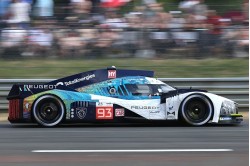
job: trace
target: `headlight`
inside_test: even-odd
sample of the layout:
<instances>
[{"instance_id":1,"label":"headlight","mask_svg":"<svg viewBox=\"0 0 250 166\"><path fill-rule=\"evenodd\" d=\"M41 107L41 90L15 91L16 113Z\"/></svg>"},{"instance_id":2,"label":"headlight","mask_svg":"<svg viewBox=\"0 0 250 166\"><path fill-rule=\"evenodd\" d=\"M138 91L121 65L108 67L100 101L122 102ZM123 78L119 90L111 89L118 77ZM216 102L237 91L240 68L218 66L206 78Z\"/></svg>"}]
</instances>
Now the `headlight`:
<instances>
[{"instance_id":1,"label":"headlight","mask_svg":"<svg viewBox=\"0 0 250 166\"><path fill-rule=\"evenodd\" d=\"M224 100L226 101L223 101L221 108L220 114L222 115L226 115L235 114L237 113L237 104L232 101Z\"/></svg>"}]
</instances>

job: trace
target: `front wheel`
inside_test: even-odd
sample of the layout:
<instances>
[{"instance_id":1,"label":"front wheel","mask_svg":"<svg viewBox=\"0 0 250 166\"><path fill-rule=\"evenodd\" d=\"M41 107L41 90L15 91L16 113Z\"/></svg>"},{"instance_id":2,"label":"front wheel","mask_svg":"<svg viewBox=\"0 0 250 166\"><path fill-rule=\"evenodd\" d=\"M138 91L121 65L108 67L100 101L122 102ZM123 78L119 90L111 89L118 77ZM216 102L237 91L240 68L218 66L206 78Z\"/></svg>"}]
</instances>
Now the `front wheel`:
<instances>
[{"instance_id":1,"label":"front wheel","mask_svg":"<svg viewBox=\"0 0 250 166\"><path fill-rule=\"evenodd\" d=\"M33 115L37 123L43 126L48 127L52 127L57 125L62 121L65 114L65 111L64 106L61 100L56 97L52 95L44 95L36 100L33 107Z\"/></svg>"},{"instance_id":2,"label":"front wheel","mask_svg":"<svg viewBox=\"0 0 250 166\"><path fill-rule=\"evenodd\" d=\"M213 108L211 103L208 98L203 95L199 94L193 94L195 95L191 95L184 99L181 106L181 115L183 120L190 125L196 126L200 126L205 124L211 119L213 112Z\"/></svg>"}]
</instances>

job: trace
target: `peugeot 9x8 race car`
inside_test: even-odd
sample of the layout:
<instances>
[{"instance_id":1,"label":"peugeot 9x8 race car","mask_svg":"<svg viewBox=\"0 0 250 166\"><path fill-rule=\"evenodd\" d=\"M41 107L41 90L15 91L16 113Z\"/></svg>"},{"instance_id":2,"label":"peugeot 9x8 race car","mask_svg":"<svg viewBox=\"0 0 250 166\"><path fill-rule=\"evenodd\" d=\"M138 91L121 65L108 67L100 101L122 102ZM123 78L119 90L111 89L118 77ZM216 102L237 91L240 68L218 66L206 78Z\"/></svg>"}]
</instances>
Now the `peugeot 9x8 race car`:
<instances>
[{"instance_id":1,"label":"peugeot 9x8 race car","mask_svg":"<svg viewBox=\"0 0 250 166\"><path fill-rule=\"evenodd\" d=\"M179 89L172 87L165 83L157 79L153 78L154 72L141 70L119 70L112 66L111 68L89 71L66 77L44 84L14 84L7 98L9 101L9 115L8 120L12 123L19 123L24 122L31 123L36 122L41 125L47 127L52 127L63 123L67 123L122 122L127 122L133 119L135 120L142 119L149 122L156 121L166 121L181 120L190 125L199 126L209 123L223 123L236 124L242 121L242 115L238 114L237 103L224 97L209 93L205 90L191 89Z\"/></svg>"}]
</instances>

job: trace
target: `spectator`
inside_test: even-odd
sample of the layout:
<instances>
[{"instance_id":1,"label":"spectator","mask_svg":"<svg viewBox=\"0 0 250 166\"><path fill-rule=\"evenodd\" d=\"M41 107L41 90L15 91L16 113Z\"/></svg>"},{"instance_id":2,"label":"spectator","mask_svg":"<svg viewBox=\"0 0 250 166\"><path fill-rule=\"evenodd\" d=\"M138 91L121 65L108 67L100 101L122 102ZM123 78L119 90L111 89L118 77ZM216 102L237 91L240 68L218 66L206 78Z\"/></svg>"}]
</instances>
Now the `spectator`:
<instances>
[{"instance_id":1,"label":"spectator","mask_svg":"<svg viewBox=\"0 0 250 166\"><path fill-rule=\"evenodd\" d=\"M86 44L81 38L81 37L77 31L71 30L66 33L65 37L64 37L60 39L59 40L60 52L60 56L63 57L67 58L72 57L81 57L84 53L84 49Z\"/></svg>"},{"instance_id":2,"label":"spectator","mask_svg":"<svg viewBox=\"0 0 250 166\"><path fill-rule=\"evenodd\" d=\"M236 55L238 57L247 57L248 59L249 55L249 27L248 25L244 25L238 32L237 36Z\"/></svg>"},{"instance_id":3,"label":"spectator","mask_svg":"<svg viewBox=\"0 0 250 166\"><path fill-rule=\"evenodd\" d=\"M54 16L54 1L52 0L37 0L34 6L35 8L35 16L37 16L43 18L50 18Z\"/></svg>"},{"instance_id":4,"label":"spectator","mask_svg":"<svg viewBox=\"0 0 250 166\"><path fill-rule=\"evenodd\" d=\"M172 32L173 31L178 31L182 30L185 26L186 21L184 17L181 15L183 15L182 12L176 11L172 11L170 12L171 14L171 18L168 24L168 28L170 28Z\"/></svg>"},{"instance_id":5,"label":"spectator","mask_svg":"<svg viewBox=\"0 0 250 166\"><path fill-rule=\"evenodd\" d=\"M242 7L243 17L244 15L244 20L247 21L249 20L249 0L244 0Z\"/></svg>"},{"instance_id":6,"label":"spectator","mask_svg":"<svg viewBox=\"0 0 250 166\"><path fill-rule=\"evenodd\" d=\"M220 43L221 35L221 24L222 26L220 19L221 21L221 17L218 15L217 14L215 10L212 10L208 11L208 14L206 22L207 23L209 27L209 32L208 30L209 36L209 46L219 46L217 45L221 43L221 41Z\"/></svg>"},{"instance_id":7,"label":"spectator","mask_svg":"<svg viewBox=\"0 0 250 166\"><path fill-rule=\"evenodd\" d=\"M79 29L76 31L80 33L79 34L81 38L81 40L85 42L87 45L91 47L93 43L97 40L98 34L98 33L96 29L89 29L85 28L83 29Z\"/></svg>"},{"instance_id":8,"label":"spectator","mask_svg":"<svg viewBox=\"0 0 250 166\"><path fill-rule=\"evenodd\" d=\"M53 41L53 36L49 29L40 25L41 23L39 23L36 27L29 31L29 38L28 43L29 51L33 54L37 56L42 56L44 57L49 55L49 52L52 47Z\"/></svg>"},{"instance_id":9,"label":"spectator","mask_svg":"<svg viewBox=\"0 0 250 166\"><path fill-rule=\"evenodd\" d=\"M54 8L54 15L57 20L61 22L65 20L66 18L71 16L71 1L69 0L65 0L61 1L57 1L57 2Z\"/></svg>"},{"instance_id":10,"label":"spectator","mask_svg":"<svg viewBox=\"0 0 250 166\"><path fill-rule=\"evenodd\" d=\"M102 8L100 6L101 3L100 0L91 0L92 4L92 8L91 13L93 15L102 15Z\"/></svg>"},{"instance_id":11,"label":"spectator","mask_svg":"<svg viewBox=\"0 0 250 166\"><path fill-rule=\"evenodd\" d=\"M230 19L222 19L222 38L223 44L225 48L226 57L233 57L235 52L235 50L237 43L236 41L238 37L237 38L238 34L237 29L239 29L239 27L232 24L232 20Z\"/></svg>"},{"instance_id":12,"label":"spectator","mask_svg":"<svg viewBox=\"0 0 250 166\"><path fill-rule=\"evenodd\" d=\"M73 14L80 20L87 20L89 19L90 13L92 9L92 2L89 0L71 0L72 10Z\"/></svg>"},{"instance_id":13,"label":"spectator","mask_svg":"<svg viewBox=\"0 0 250 166\"><path fill-rule=\"evenodd\" d=\"M0 0L0 29L5 28L7 26L5 21L8 17L8 9L11 2L10 0Z\"/></svg>"},{"instance_id":14,"label":"spectator","mask_svg":"<svg viewBox=\"0 0 250 166\"><path fill-rule=\"evenodd\" d=\"M187 13L191 13L193 10L193 6L199 3L199 0L184 0L183 2L182 0L179 4L178 8L182 10L183 12Z\"/></svg>"},{"instance_id":15,"label":"spectator","mask_svg":"<svg viewBox=\"0 0 250 166\"><path fill-rule=\"evenodd\" d=\"M29 26L30 18L29 16L31 8L30 4L26 2L24 2L20 0L13 0L9 8L10 18L8 19L8 23L15 23L19 25L20 27L24 28L28 28Z\"/></svg>"},{"instance_id":16,"label":"spectator","mask_svg":"<svg viewBox=\"0 0 250 166\"><path fill-rule=\"evenodd\" d=\"M0 19L3 19L8 13L8 9L11 2L11 0L0 0Z\"/></svg>"},{"instance_id":17,"label":"spectator","mask_svg":"<svg viewBox=\"0 0 250 166\"><path fill-rule=\"evenodd\" d=\"M8 23L13 23L10 28L6 28L2 34L3 39L7 39L3 43L4 50L10 50L18 45L18 50L23 50L20 47L24 45L27 38L29 43L28 51L34 54L47 54L47 52L56 49L50 49L56 47L59 54L64 57L83 55L87 50L92 49L91 55L99 56L106 55L105 53L115 52L118 53L125 51L130 53L139 57L153 57L155 52L159 55L165 53L169 47L179 47L173 50L186 50L195 43L199 50L199 55L203 53L208 53L215 48L222 48L229 52L232 57L235 52L233 48L247 48L248 40L247 30L238 30L242 27L236 27L244 21L248 22L248 0L244 0L242 7L242 11L231 11L228 16L236 26L226 24L222 27L221 17L216 14L216 10L207 12L208 8L203 0L184 0L180 2L179 7L182 11L175 11L167 13L164 9L162 3L157 3L157 0L141 0L141 6L135 6L135 10L129 13L124 16L118 13L120 9L115 7L115 11L108 7L104 8L98 7L93 9L93 4L100 4L100 0L65 0L61 1L47 0L15 0L11 3L7 0L0 0L0 9L3 8L0 12L0 16L2 20L7 18ZM40 18L46 18L55 16L59 22L53 18L42 23L50 26L35 26L35 28L30 27L28 39L24 29L28 27L30 20L29 14L31 3L35 7L36 15ZM23 44L18 44L10 38L16 38ZM13 28L22 33L22 35L16 35ZM9 8L8 13L3 7L9 4ZM61 3L60 7L54 6L54 2ZM94 9L99 15L92 14ZM101 14L100 12L105 10L106 12ZM98 27L95 31L93 27ZM9 32L14 32L12 36ZM223 47L218 47L223 43ZM36 22L36 18L32 22ZM230 28L231 30L225 31Z\"/></svg>"},{"instance_id":18,"label":"spectator","mask_svg":"<svg viewBox=\"0 0 250 166\"><path fill-rule=\"evenodd\" d=\"M108 52L111 51L112 43L113 45L114 41L118 39L119 35L115 32L111 30L108 26L109 25L101 25L100 27L100 31L97 39L94 45L93 46L92 50L90 54L91 57L97 57L95 56L102 57L105 55L107 55Z\"/></svg>"},{"instance_id":19,"label":"spectator","mask_svg":"<svg viewBox=\"0 0 250 166\"><path fill-rule=\"evenodd\" d=\"M143 4L148 5L157 3L156 2L156 0L143 0L143 2L142 0Z\"/></svg>"},{"instance_id":20,"label":"spectator","mask_svg":"<svg viewBox=\"0 0 250 166\"><path fill-rule=\"evenodd\" d=\"M105 19L104 24L109 26L111 28L127 28L128 25L127 24L125 21L125 18L123 18L117 14L115 10L109 10L111 11L107 11L106 16L106 21Z\"/></svg>"},{"instance_id":21,"label":"spectator","mask_svg":"<svg viewBox=\"0 0 250 166\"><path fill-rule=\"evenodd\" d=\"M143 16L141 12L132 12L126 15L126 21L128 25L129 28L131 29L142 28L142 26Z\"/></svg>"},{"instance_id":22,"label":"spectator","mask_svg":"<svg viewBox=\"0 0 250 166\"><path fill-rule=\"evenodd\" d=\"M165 13L160 10L160 12L157 12L154 20L155 20L154 24L156 29L150 33L150 37L153 49L156 50L157 56L161 56L164 52L165 54L169 46L170 42L168 33L166 31L167 26L168 28L168 24L170 20L170 15L167 13Z\"/></svg>"},{"instance_id":23,"label":"spectator","mask_svg":"<svg viewBox=\"0 0 250 166\"><path fill-rule=\"evenodd\" d=\"M34 5L33 4L33 0L22 0L22 2L25 2L31 5L30 6ZM36 1L37 0L35 0L35 1Z\"/></svg>"},{"instance_id":24,"label":"spectator","mask_svg":"<svg viewBox=\"0 0 250 166\"><path fill-rule=\"evenodd\" d=\"M249 29L248 25L232 25L228 20L229 27L228 25L226 29L222 29L224 30L223 36L226 54L227 57L249 57Z\"/></svg>"},{"instance_id":25,"label":"spectator","mask_svg":"<svg viewBox=\"0 0 250 166\"><path fill-rule=\"evenodd\" d=\"M9 25L11 27L3 29L1 35L1 42L3 50L3 57L8 58L15 58L20 57L22 50L25 46L25 44L27 37L27 31L17 26L18 25L13 23Z\"/></svg>"},{"instance_id":26,"label":"spectator","mask_svg":"<svg viewBox=\"0 0 250 166\"><path fill-rule=\"evenodd\" d=\"M206 20L207 17L206 17L208 9L207 5L204 3L204 0L199 0L197 1L198 3L192 6L191 10L193 10L193 12L192 12L194 15L196 20L198 21L202 20Z\"/></svg>"},{"instance_id":27,"label":"spectator","mask_svg":"<svg viewBox=\"0 0 250 166\"><path fill-rule=\"evenodd\" d=\"M22 0L22 1L30 4L31 6L33 4L33 0Z\"/></svg>"}]
</instances>

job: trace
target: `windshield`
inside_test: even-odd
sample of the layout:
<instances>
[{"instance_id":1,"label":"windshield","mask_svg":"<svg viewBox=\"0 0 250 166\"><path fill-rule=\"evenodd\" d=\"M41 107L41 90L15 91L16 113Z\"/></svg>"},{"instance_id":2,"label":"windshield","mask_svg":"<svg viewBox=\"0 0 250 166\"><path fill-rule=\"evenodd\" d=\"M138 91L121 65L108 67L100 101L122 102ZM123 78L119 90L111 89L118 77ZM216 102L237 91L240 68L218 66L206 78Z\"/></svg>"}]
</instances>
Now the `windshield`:
<instances>
[{"instance_id":1,"label":"windshield","mask_svg":"<svg viewBox=\"0 0 250 166\"><path fill-rule=\"evenodd\" d=\"M175 89L170 86L165 84L126 84L125 86L128 91L129 92L133 95L137 96L141 96L156 95L160 95L162 93L166 93L172 90L174 90Z\"/></svg>"},{"instance_id":2,"label":"windshield","mask_svg":"<svg viewBox=\"0 0 250 166\"><path fill-rule=\"evenodd\" d=\"M160 86L164 94L165 93L166 93L172 90L174 90L176 89L166 84L161 84Z\"/></svg>"}]
</instances>

